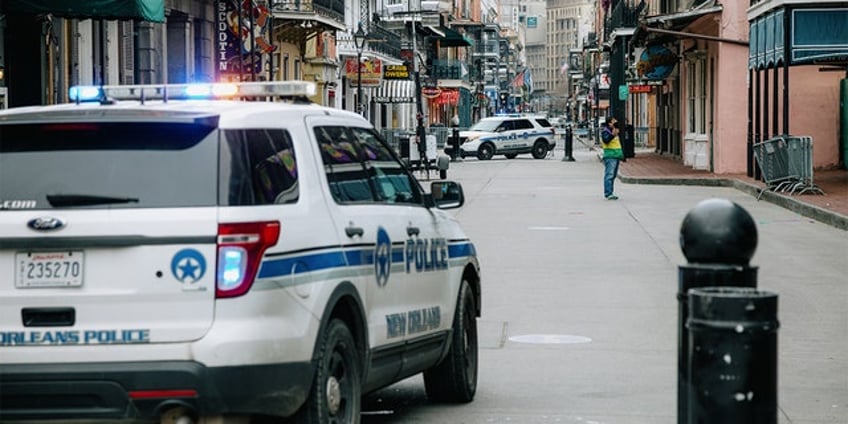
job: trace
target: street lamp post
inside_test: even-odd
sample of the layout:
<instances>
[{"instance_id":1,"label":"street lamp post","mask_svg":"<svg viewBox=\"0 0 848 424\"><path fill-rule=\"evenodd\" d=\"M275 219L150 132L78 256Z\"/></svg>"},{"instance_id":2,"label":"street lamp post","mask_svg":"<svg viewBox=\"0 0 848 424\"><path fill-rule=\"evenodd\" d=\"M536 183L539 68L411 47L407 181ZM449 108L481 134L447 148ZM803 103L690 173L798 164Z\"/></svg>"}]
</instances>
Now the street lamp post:
<instances>
[{"instance_id":1,"label":"street lamp post","mask_svg":"<svg viewBox=\"0 0 848 424\"><path fill-rule=\"evenodd\" d=\"M358 28L353 37L357 53L357 100L356 104L358 113L363 114L362 99L361 67L362 53L368 35L364 31L360 21Z\"/></svg>"}]
</instances>

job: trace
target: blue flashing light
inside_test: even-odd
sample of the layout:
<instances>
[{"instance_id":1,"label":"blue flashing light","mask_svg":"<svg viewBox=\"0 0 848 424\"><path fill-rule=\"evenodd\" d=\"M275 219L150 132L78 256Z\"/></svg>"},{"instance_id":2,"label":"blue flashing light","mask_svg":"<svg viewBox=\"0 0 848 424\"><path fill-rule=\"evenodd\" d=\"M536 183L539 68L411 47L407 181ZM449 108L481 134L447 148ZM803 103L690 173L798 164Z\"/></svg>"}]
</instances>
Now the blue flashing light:
<instances>
[{"instance_id":1,"label":"blue flashing light","mask_svg":"<svg viewBox=\"0 0 848 424\"><path fill-rule=\"evenodd\" d=\"M206 84L191 84L185 87L185 93L186 97L191 98L211 98L213 90L210 85Z\"/></svg>"},{"instance_id":2,"label":"blue flashing light","mask_svg":"<svg viewBox=\"0 0 848 424\"><path fill-rule=\"evenodd\" d=\"M245 274L246 267L247 253L245 249L238 247L229 246L221 248L219 253L218 284L218 288L224 290L233 289L241 284Z\"/></svg>"},{"instance_id":3,"label":"blue flashing light","mask_svg":"<svg viewBox=\"0 0 848 424\"><path fill-rule=\"evenodd\" d=\"M72 102L87 102L98 101L103 98L103 93L100 87L94 86L74 86L69 89L69 97Z\"/></svg>"}]
</instances>

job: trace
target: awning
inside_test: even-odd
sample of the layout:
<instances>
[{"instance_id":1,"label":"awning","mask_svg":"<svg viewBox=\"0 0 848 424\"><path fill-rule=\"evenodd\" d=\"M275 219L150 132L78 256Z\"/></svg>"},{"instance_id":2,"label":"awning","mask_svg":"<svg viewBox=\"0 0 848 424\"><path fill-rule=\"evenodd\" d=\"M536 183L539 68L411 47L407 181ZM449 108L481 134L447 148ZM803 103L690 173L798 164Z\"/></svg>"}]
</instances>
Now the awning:
<instances>
[{"instance_id":1,"label":"awning","mask_svg":"<svg viewBox=\"0 0 848 424\"><path fill-rule=\"evenodd\" d=\"M668 30L677 30L682 29L701 17L709 14L721 12L723 8L720 4L710 6L706 3L699 8L683 12L652 17L644 19L645 24L649 26L660 26Z\"/></svg>"},{"instance_id":2,"label":"awning","mask_svg":"<svg viewBox=\"0 0 848 424\"><path fill-rule=\"evenodd\" d=\"M408 80L384 80L381 85L374 90L374 100L378 103L415 103L415 85L414 81Z\"/></svg>"},{"instance_id":3,"label":"awning","mask_svg":"<svg viewBox=\"0 0 848 424\"><path fill-rule=\"evenodd\" d=\"M471 46L474 44L462 34L452 29L447 27L442 26L438 28L440 32L444 34L444 35L438 38L441 47L466 47Z\"/></svg>"},{"instance_id":4,"label":"awning","mask_svg":"<svg viewBox=\"0 0 848 424\"><path fill-rule=\"evenodd\" d=\"M155 22L165 22L164 0L7 0L2 2L2 9L5 13L50 14L58 17L84 19L129 20L139 20Z\"/></svg>"}]
</instances>

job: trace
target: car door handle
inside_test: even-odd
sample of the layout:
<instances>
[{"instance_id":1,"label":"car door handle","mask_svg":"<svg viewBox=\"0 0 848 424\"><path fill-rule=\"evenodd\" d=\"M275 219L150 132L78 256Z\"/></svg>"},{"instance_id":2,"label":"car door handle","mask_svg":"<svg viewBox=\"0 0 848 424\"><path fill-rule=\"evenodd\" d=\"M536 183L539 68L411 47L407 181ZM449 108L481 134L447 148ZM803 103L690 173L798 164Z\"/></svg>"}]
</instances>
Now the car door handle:
<instances>
[{"instance_id":1,"label":"car door handle","mask_svg":"<svg viewBox=\"0 0 848 424\"><path fill-rule=\"evenodd\" d=\"M357 236L362 237L364 234L364 229L360 227L349 226L345 228L345 232L347 236L353 238L351 237Z\"/></svg>"},{"instance_id":2,"label":"car door handle","mask_svg":"<svg viewBox=\"0 0 848 424\"><path fill-rule=\"evenodd\" d=\"M407 228L407 232L408 236L412 237L413 236L417 236L420 234L420 230L418 227L408 226Z\"/></svg>"}]
</instances>

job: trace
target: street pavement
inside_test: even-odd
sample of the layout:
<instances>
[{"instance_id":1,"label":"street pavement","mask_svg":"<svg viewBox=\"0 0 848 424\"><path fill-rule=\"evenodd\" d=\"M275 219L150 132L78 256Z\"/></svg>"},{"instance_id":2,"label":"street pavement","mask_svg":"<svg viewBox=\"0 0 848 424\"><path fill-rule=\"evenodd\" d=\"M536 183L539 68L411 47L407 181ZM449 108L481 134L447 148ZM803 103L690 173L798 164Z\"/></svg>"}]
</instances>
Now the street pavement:
<instances>
[{"instance_id":1,"label":"street pavement","mask_svg":"<svg viewBox=\"0 0 848 424\"><path fill-rule=\"evenodd\" d=\"M595 152L578 143L573 154L577 162L562 162L562 154L539 161L524 155L512 160L497 157L489 162L472 159L452 163L447 178L462 183L468 202L454 213L476 245L483 273L482 316L479 321L480 369L477 396L472 403L461 405L432 404L424 398L422 377L416 376L369 395L363 401L363 423L495 423L676 424L678 328L677 268L687 263L679 244L681 223L688 212L704 199L721 198L737 203L750 213L757 227L759 244L750 264L759 268L758 289L778 294L778 422L782 424L848 424L848 233L797 214L731 187L665 186L615 183L620 200L610 202L602 197L602 166Z\"/></svg>"}]
</instances>

